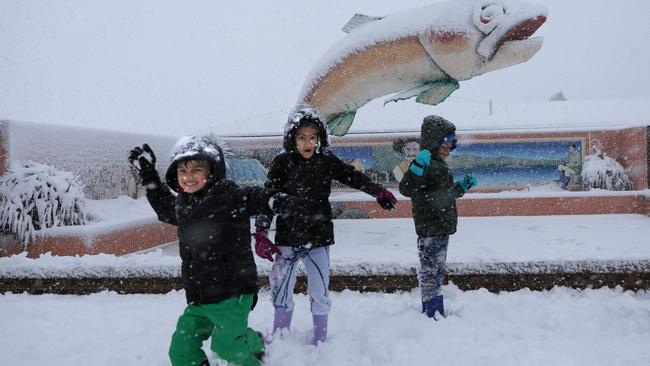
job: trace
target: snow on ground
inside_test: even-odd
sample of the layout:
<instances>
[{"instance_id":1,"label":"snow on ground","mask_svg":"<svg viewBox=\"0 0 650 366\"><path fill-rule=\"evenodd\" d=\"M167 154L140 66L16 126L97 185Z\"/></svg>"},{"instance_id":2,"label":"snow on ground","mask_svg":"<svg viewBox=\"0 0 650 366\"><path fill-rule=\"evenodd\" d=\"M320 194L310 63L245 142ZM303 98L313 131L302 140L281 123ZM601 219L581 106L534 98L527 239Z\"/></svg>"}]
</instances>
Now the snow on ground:
<instances>
[{"instance_id":1,"label":"snow on ground","mask_svg":"<svg viewBox=\"0 0 650 366\"><path fill-rule=\"evenodd\" d=\"M448 258L450 269L471 268L475 270L503 263L520 263L541 262L558 264L583 261L604 264L631 261L650 260L650 217L630 214L613 215L528 216L510 217L460 217L458 232L451 237ZM333 272L356 274L371 273L410 273L418 264L416 237L412 219L376 219L334 220L336 244L331 247L331 260ZM140 254L123 257L104 255L77 257L57 257L46 254L35 260L22 255L0 258L0 276L9 277L101 276L106 274L131 276L136 275L176 275L180 267L177 245L173 244ZM256 257L260 274L266 274L270 269L270 262Z\"/></svg>"},{"instance_id":2,"label":"snow on ground","mask_svg":"<svg viewBox=\"0 0 650 366\"><path fill-rule=\"evenodd\" d=\"M493 294L483 290L462 292L450 284L444 288L449 316L437 322L423 317L419 310L419 292L388 294L350 292L334 293L328 341L317 348L306 343L312 328L306 295L298 295L292 333L283 339L277 338L268 347L267 365L392 365L561 365L565 366L578 365L649 365L648 351L650 347L650 292L624 292L619 289L577 290L558 288L543 292L520 291L509 293ZM177 318L185 307L184 293L174 291L164 295L121 295L106 292L87 296L75 296L11 294L0 296L0 341L4 348L0 355L0 364L16 366L59 365L73 366L78 365L168 365L167 349ZM265 291L250 318L251 327L266 333L271 328L273 310ZM212 364L224 365L210 353Z\"/></svg>"},{"instance_id":3,"label":"snow on ground","mask_svg":"<svg viewBox=\"0 0 650 366\"><path fill-rule=\"evenodd\" d=\"M527 365L647 365L650 342L650 292L633 293L617 289L577 290L561 288L540 292L522 291L493 294L484 290L463 292L452 284L444 287L449 317L436 323L420 315L419 291L391 294L350 292L334 293L329 341L317 348L306 344L311 330L308 297L298 294L293 333L282 339L276 338L268 348L267 365ZM185 305L184 292L173 291L165 295L120 295L108 292L84 296L10 294L0 295L0 345L0 365L168 365L167 347L177 319ZM528 217L460 217L458 232L451 239L448 259L451 269L509 262L542 262L563 265L572 261L606 262L650 260L650 218L642 215L575 215ZM409 272L417 265L416 238L411 219L335 220L336 243L331 250L333 271ZM106 255L75 257L42 256L38 259L29 259L22 255L0 258L0 277L80 275L84 276L165 274L177 276L180 262L175 244L147 252L121 257ZM101 228L129 217L144 220L151 214L141 202L124 198L90 203ZM273 320L268 292L262 292L259 304L250 317L252 327L268 334ZM260 274L268 273L270 262L257 258ZM222 364L211 354L213 364Z\"/></svg>"}]
</instances>

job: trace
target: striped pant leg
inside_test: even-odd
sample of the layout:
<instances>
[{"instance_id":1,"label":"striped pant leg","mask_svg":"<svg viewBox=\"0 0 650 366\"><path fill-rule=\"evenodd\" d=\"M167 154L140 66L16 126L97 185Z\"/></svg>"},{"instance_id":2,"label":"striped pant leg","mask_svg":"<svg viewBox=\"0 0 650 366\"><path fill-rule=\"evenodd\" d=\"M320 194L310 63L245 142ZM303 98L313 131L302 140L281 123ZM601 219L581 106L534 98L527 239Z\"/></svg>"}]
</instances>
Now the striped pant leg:
<instances>
[{"instance_id":1,"label":"striped pant leg","mask_svg":"<svg viewBox=\"0 0 650 366\"><path fill-rule=\"evenodd\" d=\"M445 275L447 251L449 239L449 235L442 236L422 237L418 237L418 249L420 265L418 273L418 278L421 291L422 302L427 301L441 294L441 288Z\"/></svg>"},{"instance_id":2,"label":"striped pant leg","mask_svg":"<svg viewBox=\"0 0 650 366\"><path fill-rule=\"evenodd\" d=\"M331 300L329 294L329 278L330 272L329 247L317 247L307 251L303 258L303 262L307 273L308 281L308 292L310 297L311 311L313 315L327 315L331 307Z\"/></svg>"}]
</instances>

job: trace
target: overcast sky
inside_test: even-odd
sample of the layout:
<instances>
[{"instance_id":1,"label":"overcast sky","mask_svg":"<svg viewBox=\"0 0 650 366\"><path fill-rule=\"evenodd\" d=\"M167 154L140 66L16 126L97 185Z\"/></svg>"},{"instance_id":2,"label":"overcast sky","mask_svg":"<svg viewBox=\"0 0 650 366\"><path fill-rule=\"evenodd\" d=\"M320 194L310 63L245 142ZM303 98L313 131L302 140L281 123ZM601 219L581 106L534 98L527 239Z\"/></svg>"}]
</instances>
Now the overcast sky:
<instances>
[{"instance_id":1,"label":"overcast sky","mask_svg":"<svg viewBox=\"0 0 650 366\"><path fill-rule=\"evenodd\" d=\"M342 1L314 1L280 0L265 2L174 1L0 0L0 118L135 132L181 135L210 129L220 133L254 133L262 127L280 130L287 113L295 101L309 70L330 46L345 35L339 28L355 13L384 15L431 3L423 0L382 1L372 0ZM560 90L571 100L650 98L650 54L648 50L650 2L643 0L624 0L619 3L601 0L536 0L550 8L548 20L536 34L545 38L541 51L526 63L480 76L461 83L461 88L442 104L461 107L467 103L484 104L488 102L545 101ZM402 106L367 106L361 109L355 124L364 124L364 108L418 108L432 114L436 107L418 106L411 99Z\"/></svg>"}]
</instances>

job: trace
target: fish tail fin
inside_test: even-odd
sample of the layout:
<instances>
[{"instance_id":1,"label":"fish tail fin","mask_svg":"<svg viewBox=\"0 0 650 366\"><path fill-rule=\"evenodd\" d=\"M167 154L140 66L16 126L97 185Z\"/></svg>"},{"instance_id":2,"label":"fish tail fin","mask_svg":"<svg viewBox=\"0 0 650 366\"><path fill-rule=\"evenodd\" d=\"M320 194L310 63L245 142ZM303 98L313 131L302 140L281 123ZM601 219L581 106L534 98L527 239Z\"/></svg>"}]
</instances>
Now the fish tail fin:
<instances>
[{"instance_id":1,"label":"fish tail fin","mask_svg":"<svg viewBox=\"0 0 650 366\"><path fill-rule=\"evenodd\" d=\"M352 124L356 114L356 110L351 111L346 111L337 115L331 119L327 122L327 126L330 133L335 136L342 136L346 135Z\"/></svg>"}]
</instances>

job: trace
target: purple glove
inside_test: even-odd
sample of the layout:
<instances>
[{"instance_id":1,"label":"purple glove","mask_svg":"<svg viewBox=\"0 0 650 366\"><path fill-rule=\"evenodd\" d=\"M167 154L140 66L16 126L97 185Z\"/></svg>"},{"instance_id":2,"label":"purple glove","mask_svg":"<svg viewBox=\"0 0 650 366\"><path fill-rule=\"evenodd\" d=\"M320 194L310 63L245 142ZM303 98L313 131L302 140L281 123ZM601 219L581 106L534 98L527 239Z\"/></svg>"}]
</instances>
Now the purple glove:
<instances>
[{"instance_id":1,"label":"purple glove","mask_svg":"<svg viewBox=\"0 0 650 366\"><path fill-rule=\"evenodd\" d=\"M395 208L395 204L397 203L397 200L393 194L384 187L381 187L380 192L376 195L376 199L379 204L383 209L387 210L391 210Z\"/></svg>"},{"instance_id":2,"label":"purple glove","mask_svg":"<svg viewBox=\"0 0 650 366\"><path fill-rule=\"evenodd\" d=\"M273 254L280 252L276 244L273 243L268 237L266 231L256 231L253 235L255 242L255 251L258 256L269 260L272 262L274 261Z\"/></svg>"}]
</instances>

